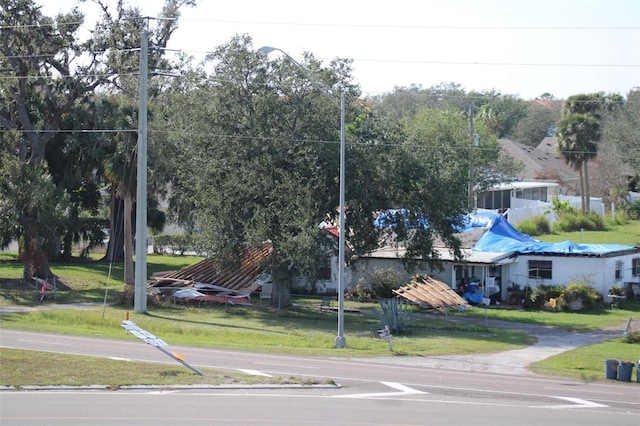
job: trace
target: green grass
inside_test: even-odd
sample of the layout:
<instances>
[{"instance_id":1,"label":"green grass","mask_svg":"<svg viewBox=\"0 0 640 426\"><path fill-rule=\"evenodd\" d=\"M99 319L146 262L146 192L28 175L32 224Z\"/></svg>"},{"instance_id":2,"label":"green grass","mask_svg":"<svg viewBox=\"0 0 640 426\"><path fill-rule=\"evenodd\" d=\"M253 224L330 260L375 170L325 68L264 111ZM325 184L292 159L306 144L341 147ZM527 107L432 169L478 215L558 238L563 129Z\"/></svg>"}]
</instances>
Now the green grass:
<instances>
[{"instance_id":1,"label":"green grass","mask_svg":"<svg viewBox=\"0 0 640 426\"><path fill-rule=\"evenodd\" d=\"M576 243L603 244L640 245L640 220L635 220L623 225L612 225L610 230L604 231L594 231L555 233L547 235L536 236L535 238L546 242L558 242L570 240Z\"/></svg>"},{"instance_id":2,"label":"green grass","mask_svg":"<svg viewBox=\"0 0 640 426\"><path fill-rule=\"evenodd\" d=\"M639 362L640 355L639 344L624 343L622 337L604 342L575 349L546 359L532 364L530 367L533 372L544 375L573 378L585 381L595 381L604 380L604 366L605 360L610 359L626 361ZM633 375L634 380L638 371L634 371Z\"/></svg>"},{"instance_id":3,"label":"green grass","mask_svg":"<svg viewBox=\"0 0 640 426\"><path fill-rule=\"evenodd\" d=\"M168 306L164 307L151 307L146 314L129 313L129 318L141 327L173 345L185 345L256 352L317 356L367 357L372 356L414 356L481 353L513 349L530 344L534 341L527 335L502 329L489 329L482 325L459 324L438 319L419 318L415 321L411 334L392 338L394 350L391 354L385 341L373 337L380 324L372 314L345 314L345 332L349 341L348 348L337 350L333 348L336 331L336 313L321 311L316 307L297 307L278 311L266 306L193 308ZM134 336L126 335L120 324L127 314L125 308L91 306L80 308L41 309L1 314L0 327L57 333L136 340Z\"/></svg>"},{"instance_id":4,"label":"green grass","mask_svg":"<svg viewBox=\"0 0 640 426\"><path fill-rule=\"evenodd\" d=\"M228 372L207 368L198 368L205 376L201 376L178 364L171 365L108 359L96 357L71 355L65 354L2 348L0 352L0 384L17 388L23 388L27 386L77 386L98 385L116 389L124 386L139 385L205 385L216 386L232 384L243 384L247 385L258 384L316 384L320 382L292 377L261 377L235 372Z\"/></svg>"},{"instance_id":5,"label":"green grass","mask_svg":"<svg viewBox=\"0 0 640 426\"><path fill-rule=\"evenodd\" d=\"M123 286L124 267L121 262L111 263L104 261L98 261L99 257L95 256L87 260L74 263L51 263L51 272L60 278L60 289L63 285L71 289L66 291L57 291L56 303L75 303L79 302L92 303L102 303L106 295L108 303L116 301ZM166 256L148 255L147 267L149 276L157 272L177 270L202 260L202 257L190 256ZM12 304L27 305L37 304L38 296L34 282L32 292L5 290L0 290L0 307ZM22 264L15 253L0 253L0 279L22 279L23 269ZM54 297L52 290L47 296L49 301Z\"/></svg>"},{"instance_id":6,"label":"green grass","mask_svg":"<svg viewBox=\"0 0 640 426\"><path fill-rule=\"evenodd\" d=\"M622 302L621 309L597 309L574 312L531 311L523 310L503 309L491 307L486 310L482 309L476 309L463 314L479 317L486 317L490 320L498 320L550 326L570 331L585 332L615 326L624 326L631 316L636 320L640 320L640 303L628 301L630 302ZM460 314L454 312L450 315L456 316Z\"/></svg>"}]
</instances>

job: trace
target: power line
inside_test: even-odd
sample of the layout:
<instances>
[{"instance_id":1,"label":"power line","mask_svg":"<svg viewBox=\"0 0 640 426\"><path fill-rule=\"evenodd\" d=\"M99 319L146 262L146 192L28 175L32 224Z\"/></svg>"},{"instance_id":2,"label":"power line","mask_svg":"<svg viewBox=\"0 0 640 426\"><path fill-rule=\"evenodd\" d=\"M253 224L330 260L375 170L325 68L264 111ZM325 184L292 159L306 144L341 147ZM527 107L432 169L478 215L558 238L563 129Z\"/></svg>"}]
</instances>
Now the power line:
<instances>
[{"instance_id":1,"label":"power line","mask_svg":"<svg viewBox=\"0 0 640 426\"><path fill-rule=\"evenodd\" d=\"M181 22L200 22L212 24L257 25L286 26L318 27L329 28L355 28L390 29L401 29L414 30L418 29L433 30L448 30L457 31L461 30L506 31L607 31L630 30L639 30L640 26L525 26L482 26L466 25L462 26L452 25L403 25L381 24L348 24L305 22L283 22L261 21L225 20L207 19L182 19ZM44 27L55 27L65 25L82 25L87 23L80 21L72 21L68 22L58 22L31 24L1 25L0 29L10 29ZM149 17L132 17L132 19L146 19ZM158 19L174 19L172 18L155 18Z\"/></svg>"}]
</instances>

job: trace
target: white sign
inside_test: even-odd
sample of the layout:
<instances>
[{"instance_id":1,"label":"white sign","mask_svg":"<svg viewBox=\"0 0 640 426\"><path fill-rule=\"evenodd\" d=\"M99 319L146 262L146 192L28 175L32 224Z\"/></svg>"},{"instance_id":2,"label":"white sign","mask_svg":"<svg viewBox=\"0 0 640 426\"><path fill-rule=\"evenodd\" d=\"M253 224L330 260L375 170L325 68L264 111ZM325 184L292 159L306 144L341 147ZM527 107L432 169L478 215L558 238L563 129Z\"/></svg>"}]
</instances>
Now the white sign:
<instances>
[{"instance_id":1,"label":"white sign","mask_svg":"<svg viewBox=\"0 0 640 426\"><path fill-rule=\"evenodd\" d=\"M121 326L127 331L149 344L156 347L161 346L167 346L166 342L145 330L141 328L131 321L127 320L122 320Z\"/></svg>"}]
</instances>

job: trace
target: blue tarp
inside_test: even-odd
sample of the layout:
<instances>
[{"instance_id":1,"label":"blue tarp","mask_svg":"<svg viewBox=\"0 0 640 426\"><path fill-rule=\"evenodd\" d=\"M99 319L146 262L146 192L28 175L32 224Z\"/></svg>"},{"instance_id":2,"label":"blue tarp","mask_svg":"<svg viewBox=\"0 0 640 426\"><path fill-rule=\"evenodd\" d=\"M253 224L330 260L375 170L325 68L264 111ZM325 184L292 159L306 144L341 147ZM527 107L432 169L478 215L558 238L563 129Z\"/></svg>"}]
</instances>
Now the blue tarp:
<instances>
[{"instance_id":1,"label":"blue tarp","mask_svg":"<svg viewBox=\"0 0 640 426\"><path fill-rule=\"evenodd\" d=\"M577 244L569 240L556 243L542 242L519 232L500 214L488 211L479 211L469 215L469 224L465 230L476 229L481 226L488 229L471 250L479 252L516 252L521 254L532 253L567 254L598 255L634 249L634 246L615 244Z\"/></svg>"},{"instance_id":2,"label":"blue tarp","mask_svg":"<svg viewBox=\"0 0 640 426\"><path fill-rule=\"evenodd\" d=\"M499 252L503 253L514 252L521 254L532 253L598 255L634 249L634 246L615 244L577 244L569 240L557 243L541 242L528 235L521 233L516 229L501 215L493 211L483 210L478 210L467 215L464 219L464 226L459 232L466 232L478 229L488 229L471 250L477 252ZM393 227L398 218L409 214L408 210L403 209L386 211L379 215L375 222L376 227ZM428 226L427 221L419 213L416 220L424 226ZM408 225L407 219L404 225Z\"/></svg>"}]
</instances>

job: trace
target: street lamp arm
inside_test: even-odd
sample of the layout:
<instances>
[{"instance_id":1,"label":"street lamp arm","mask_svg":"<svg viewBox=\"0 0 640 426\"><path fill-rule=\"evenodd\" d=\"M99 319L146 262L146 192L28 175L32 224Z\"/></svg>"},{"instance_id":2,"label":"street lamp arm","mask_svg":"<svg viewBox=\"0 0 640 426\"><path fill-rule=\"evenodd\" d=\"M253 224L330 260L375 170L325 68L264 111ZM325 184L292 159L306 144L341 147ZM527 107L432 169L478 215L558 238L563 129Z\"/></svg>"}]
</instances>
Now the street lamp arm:
<instances>
[{"instance_id":1,"label":"street lamp arm","mask_svg":"<svg viewBox=\"0 0 640 426\"><path fill-rule=\"evenodd\" d=\"M274 51L277 51L281 53L298 68L317 86L321 89L322 94L333 103L336 107L341 108L340 102L334 98L334 92L327 84L322 81L315 75L304 66L298 62L286 52L278 48L269 46L264 46L260 48L257 51L264 54L268 54Z\"/></svg>"}]
</instances>

